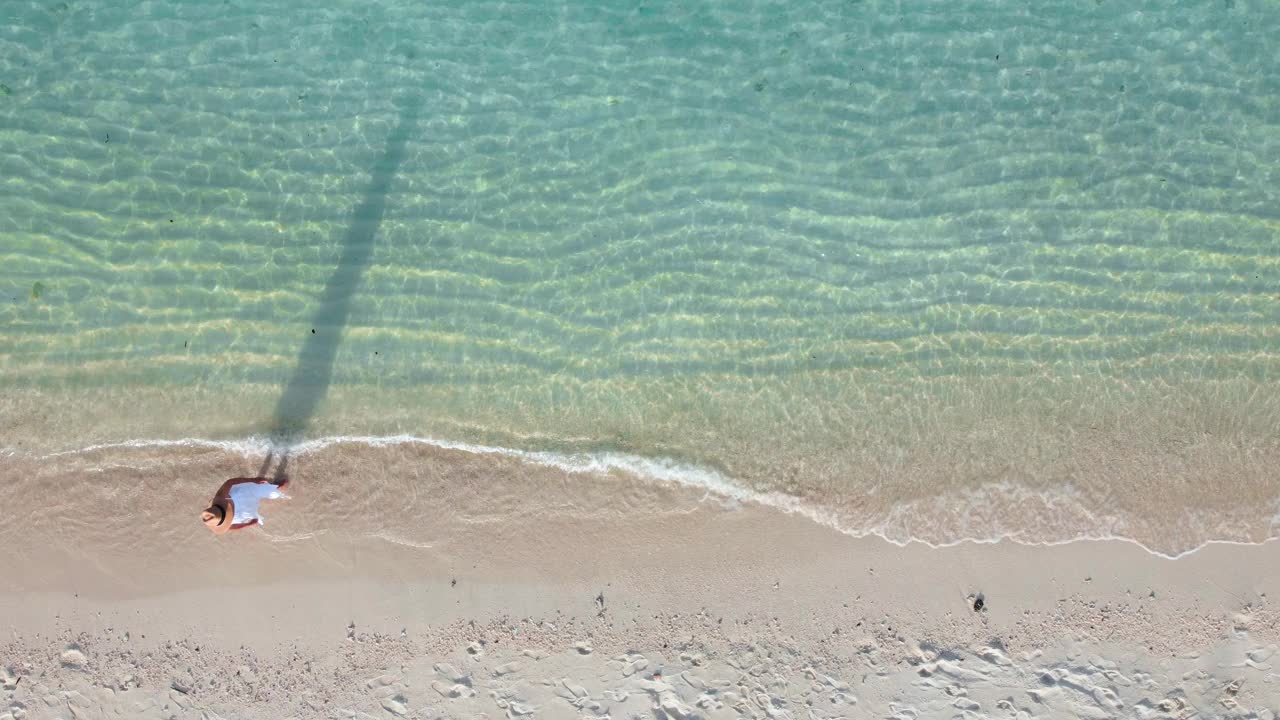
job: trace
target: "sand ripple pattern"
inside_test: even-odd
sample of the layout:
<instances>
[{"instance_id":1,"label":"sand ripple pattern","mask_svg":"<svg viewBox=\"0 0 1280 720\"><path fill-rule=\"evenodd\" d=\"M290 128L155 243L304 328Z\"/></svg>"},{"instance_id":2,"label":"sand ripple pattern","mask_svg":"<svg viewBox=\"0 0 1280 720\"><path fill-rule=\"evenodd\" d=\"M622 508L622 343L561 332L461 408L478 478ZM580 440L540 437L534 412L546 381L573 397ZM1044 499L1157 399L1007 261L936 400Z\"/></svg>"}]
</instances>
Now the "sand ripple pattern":
<instances>
[{"instance_id":1,"label":"sand ripple pattern","mask_svg":"<svg viewBox=\"0 0 1280 720\"><path fill-rule=\"evenodd\" d=\"M1177 543L1270 535L1280 399L1280 66L1268 40L1280 34L1280 7L1261 0L1170 8L1160 3L751 2L714 5L379 4L19 3L0 35L0 383L28 394L6 404L0 426L54 450L169 431L175 437L261 432L311 333L338 338L330 396L315 422L331 434L411 432L534 450L610 450L703 463L764 490L792 491L870 527L899 509L1011 487L1081 498L1050 535L1089 521L1147 532L1173 525ZM343 324L326 324L321 297L406 93L420 99L421 112L390 185L373 252ZM1205 502L1265 509L1217 528L1187 513ZM1150 496L1180 498L1178 507L1144 510Z\"/></svg>"}]
</instances>

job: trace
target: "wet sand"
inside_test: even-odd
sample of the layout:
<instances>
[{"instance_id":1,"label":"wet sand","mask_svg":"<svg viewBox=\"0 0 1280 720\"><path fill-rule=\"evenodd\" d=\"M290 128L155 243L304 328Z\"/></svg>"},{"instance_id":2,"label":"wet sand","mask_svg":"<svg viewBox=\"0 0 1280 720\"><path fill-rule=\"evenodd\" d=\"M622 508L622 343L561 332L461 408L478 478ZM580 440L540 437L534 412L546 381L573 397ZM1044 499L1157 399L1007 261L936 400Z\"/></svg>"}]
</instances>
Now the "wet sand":
<instances>
[{"instance_id":1,"label":"wet sand","mask_svg":"<svg viewBox=\"0 0 1280 720\"><path fill-rule=\"evenodd\" d=\"M333 389L294 458L324 492L314 498L359 497L370 505L351 531L386 532L421 543L455 521L440 509L462 507L490 517L496 507L528 511L547 502L565 512L613 512L618 491L640 504L622 508L661 511L662 499L645 502L667 480L789 507L804 506L815 518L852 534L878 534L899 543L917 539L934 544L1008 537L1030 542L1125 538L1172 557L1212 540L1259 542L1276 536L1280 505L1274 468L1280 465L1280 396L1269 383L1223 382L1188 388L1137 389L1120 399L1112 396L1123 382L1063 380L1041 394L1018 384L939 379L897 396L886 394L876 377L866 377L866 394L842 398L838 383L808 386L794 397L827 396L838 412L799 400L790 412L772 413L774 394L757 395L753 404L698 393L696 384L668 394L669 387L639 383L615 416L584 413L571 403L544 407L499 395L472 398L472 424L458 424L435 412L463 393L457 389ZM145 489L154 497L140 521L159 534L186 523L180 511L227 477L255 472L273 448L272 408L281 396L278 387L246 386L225 394L200 386L181 389L123 387L101 393L15 389L0 396L0 462L22 479L11 491L19 501L41 495L48 481L68 489L64 504L44 512L52 527L84 511L71 501L111 503ZM635 476L600 485L600 468ZM311 527L328 526L324 503L308 509L323 514ZM572 423L567 437L553 430ZM477 451L464 460L458 449Z\"/></svg>"},{"instance_id":2,"label":"wet sand","mask_svg":"<svg viewBox=\"0 0 1280 720\"><path fill-rule=\"evenodd\" d=\"M40 525L20 519L3 536L10 552L0 604L7 633L2 647L5 712L16 718L68 717L483 717L936 717L966 712L979 717L1268 717L1280 703L1271 657L1280 641L1276 609L1280 545L1210 545L1174 561L1119 540L1032 547L1009 542L936 548L849 537L795 513L708 497L704 490L601 479L596 490L615 499L608 512L585 513L571 493L547 493L555 474L513 462L502 492L541 482L543 495L521 495L495 505L496 487L466 473L467 455L450 457L454 497L475 500L420 518L427 525L452 516L453 524L397 537L373 537L362 523L365 515L399 516L394 505L345 504L352 522L345 529L317 475L297 474L291 500L263 504L267 525L216 539L196 521L201 498L193 485L182 522L167 535L133 531L127 519L147 492L116 506L123 516L61 528L64 537L39 536ZM431 503L405 496L400 504L412 512Z\"/></svg>"}]
</instances>

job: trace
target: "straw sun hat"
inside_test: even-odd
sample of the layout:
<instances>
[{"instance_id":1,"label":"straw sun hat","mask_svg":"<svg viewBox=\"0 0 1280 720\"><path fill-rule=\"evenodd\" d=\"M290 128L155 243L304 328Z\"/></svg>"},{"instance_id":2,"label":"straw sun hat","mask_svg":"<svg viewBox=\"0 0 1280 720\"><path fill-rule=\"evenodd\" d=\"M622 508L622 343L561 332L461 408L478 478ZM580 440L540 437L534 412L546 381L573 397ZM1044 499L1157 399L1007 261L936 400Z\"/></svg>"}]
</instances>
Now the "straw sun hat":
<instances>
[{"instance_id":1,"label":"straw sun hat","mask_svg":"<svg viewBox=\"0 0 1280 720\"><path fill-rule=\"evenodd\" d=\"M201 518L205 525L216 534L221 534L226 532L231 528L234 515L234 505L228 500L222 503L215 503L201 513Z\"/></svg>"}]
</instances>

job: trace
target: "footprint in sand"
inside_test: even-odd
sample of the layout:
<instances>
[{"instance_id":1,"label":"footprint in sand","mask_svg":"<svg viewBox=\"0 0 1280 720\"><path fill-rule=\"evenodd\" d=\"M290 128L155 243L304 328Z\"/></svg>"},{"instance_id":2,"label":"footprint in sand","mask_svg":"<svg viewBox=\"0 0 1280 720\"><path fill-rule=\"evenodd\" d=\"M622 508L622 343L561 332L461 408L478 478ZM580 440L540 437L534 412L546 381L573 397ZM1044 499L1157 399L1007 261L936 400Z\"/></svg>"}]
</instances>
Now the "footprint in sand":
<instances>
[{"instance_id":1,"label":"footprint in sand","mask_svg":"<svg viewBox=\"0 0 1280 720\"><path fill-rule=\"evenodd\" d=\"M562 678L560 681L561 686L568 691L575 697L582 698L587 697L589 693L584 686L570 682L568 678Z\"/></svg>"},{"instance_id":2,"label":"footprint in sand","mask_svg":"<svg viewBox=\"0 0 1280 720\"><path fill-rule=\"evenodd\" d=\"M397 694L391 697L384 698L381 703L382 707L389 712L398 716L405 716L408 712L408 702L404 695Z\"/></svg>"},{"instance_id":3,"label":"footprint in sand","mask_svg":"<svg viewBox=\"0 0 1280 720\"><path fill-rule=\"evenodd\" d=\"M1274 646L1262 648L1256 648L1247 652L1246 657L1253 663L1260 665L1270 658L1274 654L1275 650ZM1256 669L1270 670L1270 665Z\"/></svg>"},{"instance_id":4,"label":"footprint in sand","mask_svg":"<svg viewBox=\"0 0 1280 720\"><path fill-rule=\"evenodd\" d=\"M580 655L588 655L593 652L593 648L589 642L585 641L580 641L573 646Z\"/></svg>"},{"instance_id":5,"label":"footprint in sand","mask_svg":"<svg viewBox=\"0 0 1280 720\"><path fill-rule=\"evenodd\" d=\"M704 660L702 653L693 653L693 654L682 652L679 657L682 662L695 667L701 666Z\"/></svg>"},{"instance_id":6,"label":"footprint in sand","mask_svg":"<svg viewBox=\"0 0 1280 720\"><path fill-rule=\"evenodd\" d=\"M469 674L458 671L455 667L448 663L436 663L434 667L435 672L440 676L451 682L465 685L469 687L473 684Z\"/></svg>"},{"instance_id":7,"label":"footprint in sand","mask_svg":"<svg viewBox=\"0 0 1280 720\"><path fill-rule=\"evenodd\" d=\"M622 671L623 677L628 677L647 668L649 664L648 660L642 656L628 656Z\"/></svg>"},{"instance_id":8,"label":"footprint in sand","mask_svg":"<svg viewBox=\"0 0 1280 720\"><path fill-rule=\"evenodd\" d=\"M443 697L451 699L467 698L475 696L475 690L469 686L461 683L457 683L450 685L437 680L431 683L432 688Z\"/></svg>"},{"instance_id":9,"label":"footprint in sand","mask_svg":"<svg viewBox=\"0 0 1280 720\"><path fill-rule=\"evenodd\" d=\"M559 686L554 690L555 695L563 699L571 705L581 710L589 701L588 696L588 692L585 687L572 683L567 678L563 678L558 682Z\"/></svg>"},{"instance_id":10,"label":"footprint in sand","mask_svg":"<svg viewBox=\"0 0 1280 720\"><path fill-rule=\"evenodd\" d=\"M661 710L666 716L675 720L691 720L696 716L693 710L689 707L680 702L674 692L668 691L660 694L658 701L658 705Z\"/></svg>"},{"instance_id":11,"label":"footprint in sand","mask_svg":"<svg viewBox=\"0 0 1280 720\"><path fill-rule=\"evenodd\" d=\"M717 698L714 694L708 693L703 693L696 699L696 705L703 710L711 711L720 710L724 705L722 701Z\"/></svg>"},{"instance_id":12,"label":"footprint in sand","mask_svg":"<svg viewBox=\"0 0 1280 720\"><path fill-rule=\"evenodd\" d=\"M366 687L370 690L390 685L397 682L398 678L391 674L385 674L366 681Z\"/></svg>"},{"instance_id":13,"label":"footprint in sand","mask_svg":"<svg viewBox=\"0 0 1280 720\"><path fill-rule=\"evenodd\" d=\"M537 711L538 707L515 695L511 689L489 691L498 707L506 712L509 717L531 715Z\"/></svg>"}]
</instances>

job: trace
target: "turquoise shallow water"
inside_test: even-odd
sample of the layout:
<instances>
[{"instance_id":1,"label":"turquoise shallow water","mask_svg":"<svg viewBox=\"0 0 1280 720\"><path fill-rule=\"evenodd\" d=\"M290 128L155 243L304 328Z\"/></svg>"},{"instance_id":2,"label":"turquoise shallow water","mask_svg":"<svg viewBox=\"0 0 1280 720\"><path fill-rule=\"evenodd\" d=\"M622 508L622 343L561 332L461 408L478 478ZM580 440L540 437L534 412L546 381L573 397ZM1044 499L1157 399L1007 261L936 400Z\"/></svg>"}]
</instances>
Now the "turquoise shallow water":
<instances>
[{"instance_id":1,"label":"turquoise shallow water","mask_svg":"<svg viewBox=\"0 0 1280 720\"><path fill-rule=\"evenodd\" d=\"M1271 536L1280 507L1280 445L1280 57L1280 5L1270 1L1187 4L878 2L783 3L378 3L10 3L0 42L0 371L3 447L47 451L131 439L413 434L527 450L666 457L717 471L754 490L791 492L862 527L939 540L1009 534L1040 540L1117 533L1172 547Z\"/></svg>"}]
</instances>

